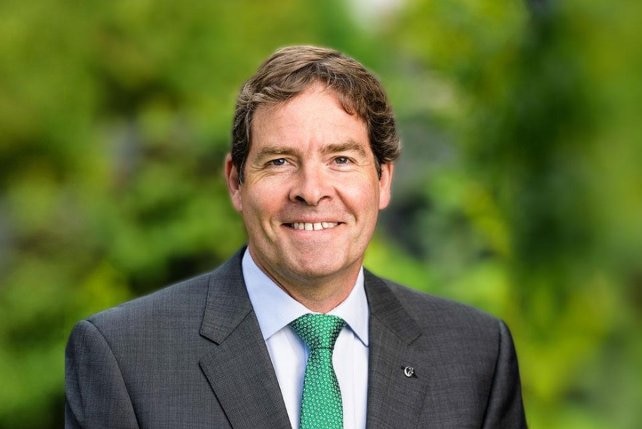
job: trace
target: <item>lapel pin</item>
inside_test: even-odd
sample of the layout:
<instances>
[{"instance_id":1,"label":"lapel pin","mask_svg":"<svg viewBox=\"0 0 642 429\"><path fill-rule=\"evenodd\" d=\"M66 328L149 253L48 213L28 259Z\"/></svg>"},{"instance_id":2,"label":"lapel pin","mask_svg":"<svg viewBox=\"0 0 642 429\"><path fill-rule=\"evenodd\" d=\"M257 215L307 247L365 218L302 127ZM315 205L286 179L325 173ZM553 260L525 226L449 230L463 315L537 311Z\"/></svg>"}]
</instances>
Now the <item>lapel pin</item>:
<instances>
[{"instance_id":1,"label":"lapel pin","mask_svg":"<svg viewBox=\"0 0 642 429\"><path fill-rule=\"evenodd\" d=\"M404 374L407 378L416 377L414 368L409 366L404 366L403 369Z\"/></svg>"}]
</instances>

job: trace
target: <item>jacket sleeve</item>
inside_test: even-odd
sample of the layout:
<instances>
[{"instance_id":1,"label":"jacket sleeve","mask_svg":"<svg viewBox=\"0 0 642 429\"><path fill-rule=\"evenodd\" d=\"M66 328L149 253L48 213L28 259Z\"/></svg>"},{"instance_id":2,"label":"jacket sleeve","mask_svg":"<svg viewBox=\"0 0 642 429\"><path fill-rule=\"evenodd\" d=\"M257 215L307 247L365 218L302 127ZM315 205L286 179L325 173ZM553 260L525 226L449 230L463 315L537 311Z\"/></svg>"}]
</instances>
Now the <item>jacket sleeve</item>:
<instances>
[{"instance_id":1,"label":"jacket sleeve","mask_svg":"<svg viewBox=\"0 0 642 429\"><path fill-rule=\"evenodd\" d=\"M65 429L80 428L117 428L128 429L139 428L131 399L117 361L107 341L94 324L88 321L81 321L74 327L67 344L65 360Z\"/></svg>"},{"instance_id":2,"label":"jacket sleeve","mask_svg":"<svg viewBox=\"0 0 642 429\"><path fill-rule=\"evenodd\" d=\"M483 427L488 429L513 428L519 429L527 427L521 393L521 385L516 354L511 335L507 327L503 322L499 322L500 337L498 354L493 381L487 405Z\"/></svg>"}]
</instances>

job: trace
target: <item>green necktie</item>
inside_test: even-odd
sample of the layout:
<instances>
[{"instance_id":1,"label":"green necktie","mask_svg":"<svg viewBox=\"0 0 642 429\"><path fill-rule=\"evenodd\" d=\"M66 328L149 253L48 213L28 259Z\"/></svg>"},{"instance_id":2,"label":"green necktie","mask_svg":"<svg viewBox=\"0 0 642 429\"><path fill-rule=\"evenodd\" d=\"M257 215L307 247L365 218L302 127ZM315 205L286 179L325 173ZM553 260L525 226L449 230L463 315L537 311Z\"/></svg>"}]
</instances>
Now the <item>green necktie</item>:
<instances>
[{"instance_id":1,"label":"green necktie","mask_svg":"<svg viewBox=\"0 0 642 429\"><path fill-rule=\"evenodd\" d=\"M337 379L332 364L332 356L334 345L339 334L345 323L340 317L321 314L305 314L289 324L301 339L305 342L309 349L309 354L305 371L299 429L321 428L326 429L341 429L343 425L343 417L341 393Z\"/></svg>"}]
</instances>

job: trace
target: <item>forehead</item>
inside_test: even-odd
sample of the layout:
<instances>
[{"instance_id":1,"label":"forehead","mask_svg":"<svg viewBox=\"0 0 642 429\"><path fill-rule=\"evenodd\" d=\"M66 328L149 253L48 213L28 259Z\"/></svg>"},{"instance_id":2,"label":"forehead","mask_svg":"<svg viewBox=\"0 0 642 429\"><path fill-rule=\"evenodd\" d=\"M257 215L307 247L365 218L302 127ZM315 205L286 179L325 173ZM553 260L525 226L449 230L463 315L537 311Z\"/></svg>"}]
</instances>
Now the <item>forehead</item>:
<instances>
[{"instance_id":1,"label":"forehead","mask_svg":"<svg viewBox=\"0 0 642 429\"><path fill-rule=\"evenodd\" d=\"M316 83L311 85L298 95L287 101L273 105L262 105L256 110L252 123L252 145L266 143L272 144L279 143L284 144L290 141L305 144L318 140L330 143L337 143L344 140L350 140L368 144L368 135L366 123L359 116L346 112L336 92L320 84Z\"/></svg>"}]
</instances>

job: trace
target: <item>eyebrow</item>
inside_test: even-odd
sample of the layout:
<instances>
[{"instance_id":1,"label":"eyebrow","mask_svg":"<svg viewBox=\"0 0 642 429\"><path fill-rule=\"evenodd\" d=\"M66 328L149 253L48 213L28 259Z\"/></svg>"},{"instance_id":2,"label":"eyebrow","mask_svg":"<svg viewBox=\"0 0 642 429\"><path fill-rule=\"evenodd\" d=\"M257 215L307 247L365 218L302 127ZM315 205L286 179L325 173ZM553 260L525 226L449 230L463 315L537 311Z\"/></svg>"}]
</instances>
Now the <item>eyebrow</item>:
<instances>
[{"instance_id":1,"label":"eyebrow","mask_svg":"<svg viewBox=\"0 0 642 429\"><path fill-rule=\"evenodd\" d=\"M330 154L342 152L357 152L361 156L367 156L366 152L362 145L352 140L347 141L342 143L334 144L327 145L322 148L322 154Z\"/></svg>"},{"instance_id":2,"label":"eyebrow","mask_svg":"<svg viewBox=\"0 0 642 429\"><path fill-rule=\"evenodd\" d=\"M352 140L345 141L347 142L325 145L320 152L325 155L343 152L356 152L361 156L368 156L363 146ZM256 155L256 159L260 160L269 157L277 155L295 155L298 151L295 149L287 147L274 145L276 146L267 146L261 149Z\"/></svg>"},{"instance_id":3,"label":"eyebrow","mask_svg":"<svg viewBox=\"0 0 642 429\"><path fill-rule=\"evenodd\" d=\"M295 153L296 151L292 149L287 147L277 146L266 146L259 151L256 156L256 159L260 160L266 157L270 157L276 155L290 155Z\"/></svg>"}]
</instances>

